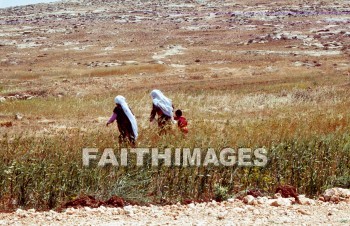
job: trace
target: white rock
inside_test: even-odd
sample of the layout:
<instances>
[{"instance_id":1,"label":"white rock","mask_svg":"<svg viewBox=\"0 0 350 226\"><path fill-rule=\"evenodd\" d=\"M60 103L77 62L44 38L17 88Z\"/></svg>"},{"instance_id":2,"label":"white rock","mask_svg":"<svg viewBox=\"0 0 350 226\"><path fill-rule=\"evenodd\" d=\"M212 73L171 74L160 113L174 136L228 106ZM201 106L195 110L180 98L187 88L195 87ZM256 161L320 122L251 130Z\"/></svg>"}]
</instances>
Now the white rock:
<instances>
[{"instance_id":1,"label":"white rock","mask_svg":"<svg viewBox=\"0 0 350 226\"><path fill-rule=\"evenodd\" d=\"M6 102L6 98L4 97L0 97L0 103Z\"/></svg>"},{"instance_id":2,"label":"white rock","mask_svg":"<svg viewBox=\"0 0 350 226\"><path fill-rule=\"evenodd\" d=\"M88 207L84 207L84 210L87 212L91 212L92 210L92 208Z\"/></svg>"},{"instance_id":3,"label":"white rock","mask_svg":"<svg viewBox=\"0 0 350 226\"><path fill-rule=\"evenodd\" d=\"M25 212L25 211L21 209L17 209L15 213L18 214Z\"/></svg>"},{"instance_id":4,"label":"white rock","mask_svg":"<svg viewBox=\"0 0 350 226\"><path fill-rule=\"evenodd\" d=\"M244 208L249 211L253 211L255 208L253 206L249 205L245 206Z\"/></svg>"},{"instance_id":5,"label":"white rock","mask_svg":"<svg viewBox=\"0 0 350 226\"><path fill-rule=\"evenodd\" d=\"M134 210L132 206L126 206L122 209L124 209L125 214L130 216L134 215Z\"/></svg>"},{"instance_id":6,"label":"white rock","mask_svg":"<svg viewBox=\"0 0 350 226\"><path fill-rule=\"evenodd\" d=\"M239 213L246 211L244 209L239 207L235 207L234 209L233 207L233 211Z\"/></svg>"},{"instance_id":7,"label":"white rock","mask_svg":"<svg viewBox=\"0 0 350 226\"><path fill-rule=\"evenodd\" d=\"M291 223L292 221L293 220L289 217L284 216L279 218L279 222L284 223Z\"/></svg>"},{"instance_id":8,"label":"white rock","mask_svg":"<svg viewBox=\"0 0 350 226\"><path fill-rule=\"evenodd\" d=\"M217 203L214 199L213 201L208 203L207 206L210 207L217 207Z\"/></svg>"},{"instance_id":9,"label":"white rock","mask_svg":"<svg viewBox=\"0 0 350 226\"><path fill-rule=\"evenodd\" d=\"M243 198L243 202L249 205L253 205L255 200L255 199L252 195L248 195Z\"/></svg>"},{"instance_id":10,"label":"white rock","mask_svg":"<svg viewBox=\"0 0 350 226\"><path fill-rule=\"evenodd\" d=\"M228 201L226 202L233 203L234 203L235 199L234 198L230 198L226 200Z\"/></svg>"},{"instance_id":11,"label":"white rock","mask_svg":"<svg viewBox=\"0 0 350 226\"><path fill-rule=\"evenodd\" d=\"M205 221L197 221L199 222L194 222L193 225L196 226L204 226L209 224Z\"/></svg>"},{"instance_id":12,"label":"white rock","mask_svg":"<svg viewBox=\"0 0 350 226\"><path fill-rule=\"evenodd\" d=\"M34 209L28 209L27 212L30 213L35 213L37 211Z\"/></svg>"},{"instance_id":13,"label":"white rock","mask_svg":"<svg viewBox=\"0 0 350 226\"><path fill-rule=\"evenodd\" d=\"M65 211L66 214L68 215L72 215L77 211L73 208L67 208Z\"/></svg>"},{"instance_id":14,"label":"white rock","mask_svg":"<svg viewBox=\"0 0 350 226\"><path fill-rule=\"evenodd\" d=\"M187 207L191 208L195 208L196 207L194 203L191 203L187 205L189 206Z\"/></svg>"},{"instance_id":15,"label":"white rock","mask_svg":"<svg viewBox=\"0 0 350 226\"><path fill-rule=\"evenodd\" d=\"M44 119L39 121L38 122L38 123L45 124L52 124L56 122L54 120L50 120Z\"/></svg>"},{"instance_id":16,"label":"white rock","mask_svg":"<svg viewBox=\"0 0 350 226\"><path fill-rule=\"evenodd\" d=\"M307 197L304 196L306 195L299 195L300 204L303 205L315 205L315 200L307 198Z\"/></svg>"},{"instance_id":17,"label":"white rock","mask_svg":"<svg viewBox=\"0 0 350 226\"><path fill-rule=\"evenodd\" d=\"M325 201L332 201L339 200L341 198L350 198L350 189L336 188L330 188L332 189L327 189L323 194Z\"/></svg>"},{"instance_id":18,"label":"white rock","mask_svg":"<svg viewBox=\"0 0 350 226\"><path fill-rule=\"evenodd\" d=\"M260 215L260 211L258 209L254 209L253 212L254 215Z\"/></svg>"},{"instance_id":19,"label":"white rock","mask_svg":"<svg viewBox=\"0 0 350 226\"><path fill-rule=\"evenodd\" d=\"M17 209L16 212L17 216L22 217L20 218L25 218L29 216L27 212L21 209Z\"/></svg>"},{"instance_id":20,"label":"white rock","mask_svg":"<svg viewBox=\"0 0 350 226\"><path fill-rule=\"evenodd\" d=\"M299 209L296 211L304 215L310 215L310 213L305 210L301 209Z\"/></svg>"},{"instance_id":21,"label":"white rock","mask_svg":"<svg viewBox=\"0 0 350 226\"><path fill-rule=\"evenodd\" d=\"M276 193L275 195L274 193L274 199L282 198L282 197L280 193Z\"/></svg>"},{"instance_id":22,"label":"white rock","mask_svg":"<svg viewBox=\"0 0 350 226\"><path fill-rule=\"evenodd\" d=\"M263 218L259 218L255 220L254 225L267 225L268 219L264 217Z\"/></svg>"},{"instance_id":23,"label":"white rock","mask_svg":"<svg viewBox=\"0 0 350 226\"><path fill-rule=\"evenodd\" d=\"M19 113L18 112L15 116L15 119L18 120L22 120L23 119L23 115Z\"/></svg>"},{"instance_id":24,"label":"white rock","mask_svg":"<svg viewBox=\"0 0 350 226\"><path fill-rule=\"evenodd\" d=\"M123 209L121 208L111 208L111 211L113 215L118 215L123 213Z\"/></svg>"},{"instance_id":25,"label":"white rock","mask_svg":"<svg viewBox=\"0 0 350 226\"><path fill-rule=\"evenodd\" d=\"M290 206L292 203L290 199L286 198L277 198L279 199L275 199L269 200L271 206L279 207L280 206Z\"/></svg>"},{"instance_id":26,"label":"white rock","mask_svg":"<svg viewBox=\"0 0 350 226\"><path fill-rule=\"evenodd\" d=\"M333 203L338 203L340 200L340 196L338 195L334 195L327 201L335 202Z\"/></svg>"},{"instance_id":27,"label":"white rock","mask_svg":"<svg viewBox=\"0 0 350 226\"><path fill-rule=\"evenodd\" d=\"M55 220L60 221L62 220L62 217L60 215L56 215L55 218Z\"/></svg>"},{"instance_id":28,"label":"white rock","mask_svg":"<svg viewBox=\"0 0 350 226\"><path fill-rule=\"evenodd\" d=\"M264 204L268 202L268 198L266 197L258 197L257 200L258 204Z\"/></svg>"},{"instance_id":29,"label":"white rock","mask_svg":"<svg viewBox=\"0 0 350 226\"><path fill-rule=\"evenodd\" d=\"M222 220L227 216L228 212L229 211L222 211L224 212L220 212L217 216L218 219L221 220Z\"/></svg>"},{"instance_id":30,"label":"white rock","mask_svg":"<svg viewBox=\"0 0 350 226\"><path fill-rule=\"evenodd\" d=\"M103 213L103 212L107 211L107 208L103 206L100 206L98 209L99 211Z\"/></svg>"}]
</instances>

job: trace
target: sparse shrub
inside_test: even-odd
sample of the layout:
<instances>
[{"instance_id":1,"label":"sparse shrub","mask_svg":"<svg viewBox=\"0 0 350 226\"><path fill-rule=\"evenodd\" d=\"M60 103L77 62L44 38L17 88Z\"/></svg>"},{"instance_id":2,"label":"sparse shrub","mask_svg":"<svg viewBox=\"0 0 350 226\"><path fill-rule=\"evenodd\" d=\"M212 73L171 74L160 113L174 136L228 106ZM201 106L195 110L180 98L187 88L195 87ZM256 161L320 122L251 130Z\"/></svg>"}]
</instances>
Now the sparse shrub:
<instances>
[{"instance_id":1,"label":"sparse shrub","mask_svg":"<svg viewBox=\"0 0 350 226\"><path fill-rule=\"evenodd\" d=\"M226 200L229 196L228 192L228 188L220 185L218 184L214 184L214 199L217 201L221 201Z\"/></svg>"}]
</instances>

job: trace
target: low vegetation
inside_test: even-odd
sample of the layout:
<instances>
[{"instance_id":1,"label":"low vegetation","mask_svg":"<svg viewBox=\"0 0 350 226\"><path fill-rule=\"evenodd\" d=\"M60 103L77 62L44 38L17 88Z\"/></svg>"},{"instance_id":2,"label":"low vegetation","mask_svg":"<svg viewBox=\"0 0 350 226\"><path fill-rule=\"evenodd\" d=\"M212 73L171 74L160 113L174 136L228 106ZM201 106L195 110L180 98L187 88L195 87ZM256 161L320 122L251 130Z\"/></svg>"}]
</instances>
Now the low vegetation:
<instances>
[{"instance_id":1,"label":"low vegetation","mask_svg":"<svg viewBox=\"0 0 350 226\"><path fill-rule=\"evenodd\" d=\"M113 195L118 195L137 202L172 203L188 199L195 200L221 199L236 195L248 189L259 189L266 192L272 192L280 184L290 184L296 186L300 192L311 196L319 194L328 186L349 186L350 168L349 100L347 91L334 85L304 89L294 88L277 92L251 92L246 94L216 90L179 93L171 90L167 93L173 100L176 107L182 108L190 123L190 132L185 139L175 127L166 136L159 136L156 126L148 122L151 101L147 90L136 91L127 96L131 107L137 116L140 128L139 147L158 147L161 151L167 148L200 148L204 151L213 147L217 152L226 147L238 148L245 147L255 149L261 147L268 149L268 163L266 167L235 167L216 166L200 167L164 166L152 167L150 155L145 156L146 165L137 168L134 157L130 158L128 167L97 167L97 159L88 167L82 166L82 148L87 147L95 147L99 149L100 155L105 148L113 148L118 158L121 146L117 143L117 133L113 127L105 128L105 121L93 121L102 115L107 119L113 107L112 95L90 96L79 98L39 98L31 100L5 102L1 106L3 112L11 114L17 111L26 112L26 117L32 120L37 116L56 119L55 124L71 123L74 127L45 126L50 132L40 133L40 126L29 128L15 134L3 133L1 141L0 165L1 179L0 187L1 209L8 209L19 207L43 209L53 208L80 195L92 195L106 199ZM64 121L65 117L71 120Z\"/></svg>"}]
</instances>

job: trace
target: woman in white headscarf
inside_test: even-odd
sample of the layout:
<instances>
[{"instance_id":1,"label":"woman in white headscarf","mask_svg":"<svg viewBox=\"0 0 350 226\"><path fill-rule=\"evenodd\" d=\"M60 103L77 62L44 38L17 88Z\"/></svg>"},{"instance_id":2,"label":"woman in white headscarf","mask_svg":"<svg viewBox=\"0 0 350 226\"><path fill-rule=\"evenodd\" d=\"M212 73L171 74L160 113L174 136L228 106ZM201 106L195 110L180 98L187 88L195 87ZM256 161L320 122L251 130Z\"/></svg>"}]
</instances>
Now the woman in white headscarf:
<instances>
[{"instance_id":1,"label":"woman in white headscarf","mask_svg":"<svg viewBox=\"0 0 350 226\"><path fill-rule=\"evenodd\" d=\"M171 122L173 118L173 110L174 108L171 100L164 95L160 90L154 90L151 92L151 96L153 101L153 105L150 118L151 123L155 118L156 115L158 115L158 125L161 130L164 130L167 125L171 124Z\"/></svg>"},{"instance_id":2,"label":"woman in white headscarf","mask_svg":"<svg viewBox=\"0 0 350 226\"><path fill-rule=\"evenodd\" d=\"M135 145L135 142L138 136L138 129L136 119L129 107L126 101L125 97L119 95L117 96L116 96L114 101L115 101L116 106L113 111L113 114L107 123L107 126L112 123L116 120L117 121L118 129L120 133L119 140L120 143L124 142L128 140L133 145Z\"/></svg>"}]
</instances>

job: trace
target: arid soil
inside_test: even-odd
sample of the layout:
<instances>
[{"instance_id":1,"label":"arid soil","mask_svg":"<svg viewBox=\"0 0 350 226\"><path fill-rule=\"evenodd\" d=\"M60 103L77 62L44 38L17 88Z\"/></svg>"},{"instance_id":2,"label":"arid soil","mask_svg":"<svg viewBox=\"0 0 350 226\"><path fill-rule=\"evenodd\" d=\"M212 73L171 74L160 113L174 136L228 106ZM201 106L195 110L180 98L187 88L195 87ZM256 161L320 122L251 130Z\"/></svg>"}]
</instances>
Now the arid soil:
<instances>
[{"instance_id":1,"label":"arid soil","mask_svg":"<svg viewBox=\"0 0 350 226\"><path fill-rule=\"evenodd\" d=\"M268 225L275 224L298 225L348 225L350 222L349 210L350 211L350 189L333 188L326 190L322 196L317 200L307 198L302 195L286 198L291 195L287 190L283 189L274 195L274 197L255 197L252 195L248 195L240 199L231 198L225 201L219 202L214 201L199 203L179 204L161 206L151 205L144 206L132 205L126 202L121 198L115 196L104 202L96 199L90 196L82 197L65 204L56 211L52 210L45 212L38 212L34 209L24 210L18 209L13 213L0 213L0 225ZM294 196L296 193L292 192Z\"/></svg>"},{"instance_id":2,"label":"arid soil","mask_svg":"<svg viewBox=\"0 0 350 226\"><path fill-rule=\"evenodd\" d=\"M29 100L37 98L82 98L95 95L100 96L115 92L128 94L132 91L147 91L156 87L165 90L251 90L255 92L276 87L287 87L294 82L310 83L316 85L328 85L330 80L343 85L350 81L349 47L350 43L348 1L238 1L158 1L102 1L82 0L0 9L0 91L0 102L15 100ZM50 125L47 131L52 132L58 130L63 123L66 127L76 128L75 122L64 117L45 115L28 116L23 113L18 117L10 113L0 113L1 125L1 133L16 133L22 130L36 130L43 125ZM23 123L12 122L14 118L24 119Z\"/></svg>"},{"instance_id":3,"label":"arid soil","mask_svg":"<svg viewBox=\"0 0 350 226\"><path fill-rule=\"evenodd\" d=\"M0 225L281 225L348 225L350 222L350 207L349 203L343 202L336 204L314 201L310 204L298 205L300 204L291 205L287 203L280 206L272 206L264 201L256 205L248 205L239 200L231 200L218 203L215 202L183 205L155 206L126 206L123 208L107 208L102 206L94 209L89 207L78 209L69 208L60 213L52 210L47 212L36 212L34 209L25 211L19 209L14 213L6 213L0 215Z\"/></svg>"},{"instance_id":4,"label":"arid soil","mask_svg":"<svg viewBox=\"0 0 350 226\"><path fill-rule=\"evenodd\" d=\"M156 84L184 89L217 88L231 88L245 82L258 83L265 82L276 83L276 74L283 78L295 72L310 71L317 74L331 72L343 75L349 74L349 46L350 42L348 1L271 1L188 1L182 2L174 1L98 1L66 1L62 3L35 5L0 10L0 45L1 51L0 68L3 96L7 99L19 98L26 99L37 96L49 96L84 95L101 92L101 86L108 90L152 87Z\"/></svg>"}]
</instances>

